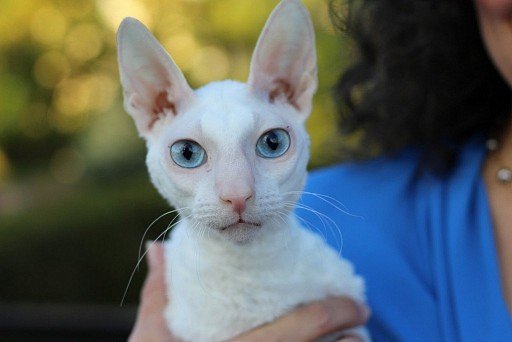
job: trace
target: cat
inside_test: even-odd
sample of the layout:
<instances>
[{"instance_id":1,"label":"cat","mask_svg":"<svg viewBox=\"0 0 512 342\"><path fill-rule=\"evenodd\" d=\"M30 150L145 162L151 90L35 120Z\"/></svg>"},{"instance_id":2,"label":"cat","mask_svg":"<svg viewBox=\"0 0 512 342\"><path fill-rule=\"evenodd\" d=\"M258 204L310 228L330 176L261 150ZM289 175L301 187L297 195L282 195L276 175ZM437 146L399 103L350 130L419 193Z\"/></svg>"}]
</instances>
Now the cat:
<instances>
[{"instance_id":1,"label":"cat","mask_svg":"<svg viewBox=\"0 0 512 342\"><path fill-rule=\"evenodd\" d=\"M148 151L146 162L152 182L163 197L180 212L180 221L172 231L170 241L165 243L165 251L168 294L171 302L163 314L170 329L176 337L189 341L221 341L273 320L301 304L332 296L348 296L360 302L365 302L364 279L356 275L351 264L342 258L317 235L302 227L292 213L306 181L309 155L309 138L304 126L312 108L312 98L317 86L317 72L314 33L308 12L299 0L282 0L271 14L260 36L253 54L247 84L229 80L210 83L194 91L188 85L183 74L163 48L143 25L134 18L123 19L118 32L118 55L125 110L133 117L139 133L146 141ZM365 329L361 327L350 332L368 339Z\"/></svg>"}]
</instances>

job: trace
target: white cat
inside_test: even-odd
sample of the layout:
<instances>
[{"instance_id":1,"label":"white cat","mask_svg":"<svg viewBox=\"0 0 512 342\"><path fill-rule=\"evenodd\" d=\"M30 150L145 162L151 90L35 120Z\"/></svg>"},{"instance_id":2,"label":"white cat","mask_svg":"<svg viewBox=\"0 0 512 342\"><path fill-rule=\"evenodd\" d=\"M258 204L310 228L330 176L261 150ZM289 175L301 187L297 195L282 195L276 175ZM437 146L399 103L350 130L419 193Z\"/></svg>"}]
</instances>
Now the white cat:
<instances>
[{"instance_id":1,"label":"white cat","mask_svg":"<svg viewBox=\"0 0 512 342\"><path fill-rule=\"evenodd\" d=\"M125 108L134 119L140 135L146 140L148 152L146 161L152 181L163 197L175 208L180 208L181 222L173 229L171 239L166 245L166 256L168 293L172 303L165 311L166 322L176 336L188 341L216 341L225 340L264 323L271 321L303 303L331 296L345 295L364 302L364 284L362 278L356 276L350 263L342 259L318 236L301 227L291 212L306 181L306 167L309 155L309 140L304 124L310 113L313 95L317 85L316 57L312 25L307 11L298 0L283 0L270 16L259 39L252 59L248 83L230 81L214 82L194 91L188 85L182 73L162 47L142 24L135 19L127 18L122 22L118 34L118 53ZM367 339L363 327L354 331Z\"/></svg>"}]
</instances>

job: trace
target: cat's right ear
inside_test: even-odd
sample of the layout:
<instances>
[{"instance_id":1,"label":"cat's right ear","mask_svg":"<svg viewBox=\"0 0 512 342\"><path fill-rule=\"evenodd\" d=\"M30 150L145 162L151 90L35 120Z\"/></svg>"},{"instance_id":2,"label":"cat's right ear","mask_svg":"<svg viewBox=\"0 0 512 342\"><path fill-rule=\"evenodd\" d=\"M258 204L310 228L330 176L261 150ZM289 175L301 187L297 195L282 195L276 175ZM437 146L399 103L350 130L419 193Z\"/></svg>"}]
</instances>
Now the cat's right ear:
<instances>
[{"instance_id":1,"label":"cat's right ear","mask_svg":"<svg viewBox=\"0 0 512 342\"><path fill-rule=\"evenodd\" d=\"M310 114L312 105L312 98L317 86L317 73L315 43L313 26L308 12L300 0L281 0L268 19L258 40L251 62L248 84L257 91L265 95L270 102L281 101L287 102L296 108L301 119L305 120Z\"/></svg>"},{"instance_id":2,"label":"cat's right ear","mask_svg":"<svg viewBox=\"0 0 512 342\"><path fill-rule=\"evenodd\" d=\"M164 49L142 23L132 18L125 18L120 25L117 35L117 47L120 76L123 89L125 110L133 117L140 135L148 140L158 129L159 123L170 116L178 115L186 103L190 101L193 96L193 91L186 81L182 73Z\"/></svg>"}]
</instances>

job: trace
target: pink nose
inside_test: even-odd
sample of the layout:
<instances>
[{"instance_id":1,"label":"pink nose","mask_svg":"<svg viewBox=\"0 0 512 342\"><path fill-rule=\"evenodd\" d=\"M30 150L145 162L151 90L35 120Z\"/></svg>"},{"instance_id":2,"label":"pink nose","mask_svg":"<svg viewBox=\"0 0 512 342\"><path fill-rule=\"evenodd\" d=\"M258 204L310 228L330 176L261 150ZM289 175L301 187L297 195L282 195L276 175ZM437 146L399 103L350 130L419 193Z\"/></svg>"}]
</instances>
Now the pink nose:
<instances>
[{"instance_id":1,"label":"pink nose","mask_svg":"<svg viewBox=\"0 0 512 342\"><path fill-rule=\"evenodd\" d=\"M238 197L232 196L224 198L221 198L222 200L232 206L233 209L236 213L241 214L243 213L246 207L246 202L253 196L251 195L247 196L242 196Z\"/></svg>"}]
</instances>

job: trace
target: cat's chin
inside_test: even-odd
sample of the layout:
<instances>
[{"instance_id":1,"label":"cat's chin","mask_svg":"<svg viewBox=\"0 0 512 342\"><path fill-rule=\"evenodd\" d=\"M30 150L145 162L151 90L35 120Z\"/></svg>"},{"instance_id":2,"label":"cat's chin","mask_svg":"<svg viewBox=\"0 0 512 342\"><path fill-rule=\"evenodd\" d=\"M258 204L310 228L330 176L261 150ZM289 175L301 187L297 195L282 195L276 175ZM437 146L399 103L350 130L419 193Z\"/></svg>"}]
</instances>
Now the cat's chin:
<instances>
[{"instance_id":1,"label":"cat's chin","mask_svg":"<svg viewBox=\"0 0 512 342\"><path fill-rule=\"evenodd\" d=\"M237 244L246 244L253 240L254 237L260 232L261 228L261 223L246 222L241 220L235 223L219 229L218 231L220 235Z\"/></svg>"}]
</instances>

